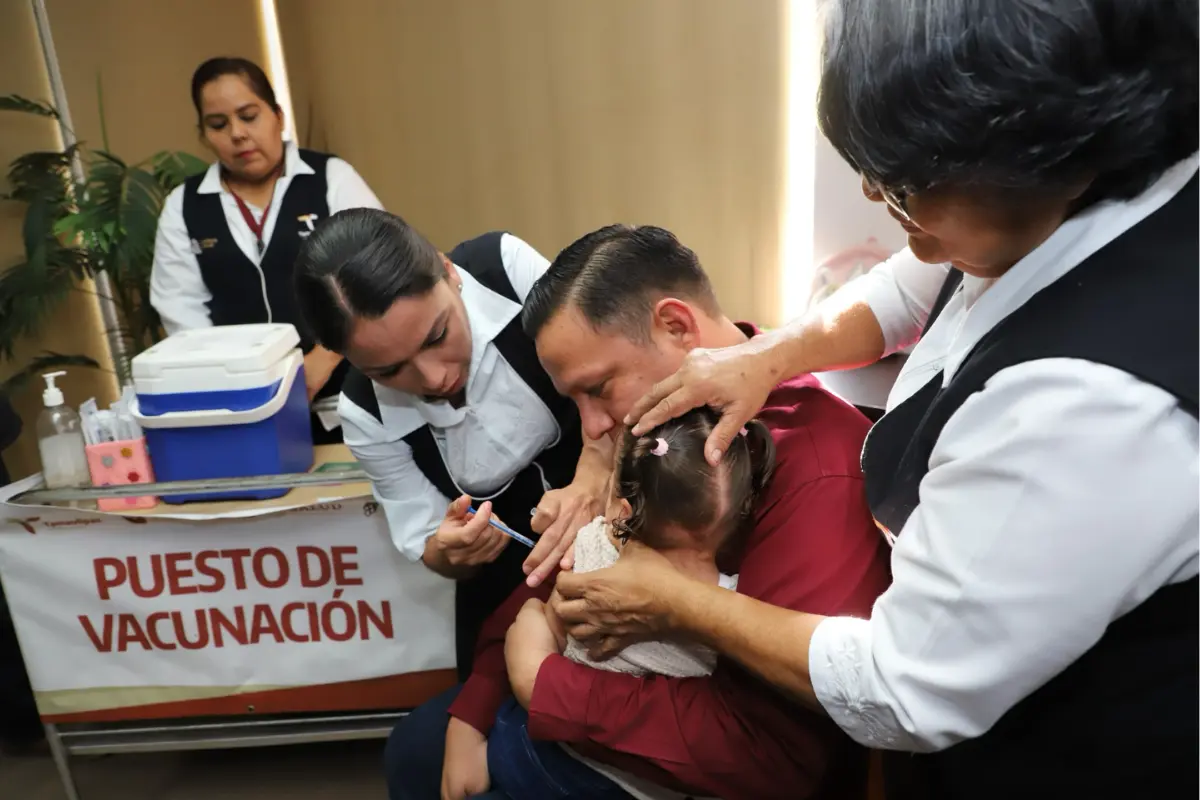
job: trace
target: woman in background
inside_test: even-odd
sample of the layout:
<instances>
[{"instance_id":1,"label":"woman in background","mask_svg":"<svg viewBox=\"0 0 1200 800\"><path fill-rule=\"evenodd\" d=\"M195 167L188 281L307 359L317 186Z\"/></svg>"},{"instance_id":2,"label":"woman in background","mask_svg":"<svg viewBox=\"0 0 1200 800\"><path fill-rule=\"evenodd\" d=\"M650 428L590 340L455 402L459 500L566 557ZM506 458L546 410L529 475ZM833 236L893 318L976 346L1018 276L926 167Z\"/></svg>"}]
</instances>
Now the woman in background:
<instances>
[{"instance_id":1,"label":"woman in background","mask_svg":"<svg viewBox=\"0 0 1200 800\"><path fill-rule=\"evenodd\" d=\"M314 343L303 327L294 303L292 273L301 242L319 221L343 209L359 207L381 208L381 203L351 165L335 156L302 149L283 139L284 117L268 78L259 66L243 58L220 57L203 62L192 75L191 92L202 140L218 160L207 171L188 180L168 196L159 222L149 296L169 336L181 330L219 325L290 322L300 330L309 400L338 395L346 368L341 357ZM328 431L313 417L314 442L323 443L341 441L340 430Z\"/></svg>"}]
</instances>

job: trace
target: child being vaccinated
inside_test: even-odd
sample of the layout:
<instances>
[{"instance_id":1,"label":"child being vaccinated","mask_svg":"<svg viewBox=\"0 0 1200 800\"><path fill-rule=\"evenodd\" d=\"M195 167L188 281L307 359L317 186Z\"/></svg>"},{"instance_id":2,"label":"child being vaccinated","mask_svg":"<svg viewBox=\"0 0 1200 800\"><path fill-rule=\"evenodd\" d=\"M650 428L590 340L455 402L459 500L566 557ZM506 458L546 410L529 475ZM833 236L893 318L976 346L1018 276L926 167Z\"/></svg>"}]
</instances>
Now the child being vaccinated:
<instances>
[{"instance_id":1,"label":"child being vaccinated","mask_svg":"<svg viewBox=\"0 0 1200 800\"><path fill-rule=\"evenodd\" d=\"M773 470L775 449L769 430L756 420L746 425L715 468L705 458L705 443L720 415L706 407L691 411L640 437L627 431L618 449L606 512L579 531L575 543L574 572L589 572L615 565L625 544L634 541L658 551L680 571L693 578L736 590L737 576L722 573L718 566L722 553L737 546L741 535L753 522L755 508ZM529 741L524 710L512 699L501 709L489 739L487 759L493 788L516 800L558 797L563 786L571 785L570 796L598 800L675 796L618 771L584 759L557 743ZM711 675L717 654L700 644L674 641L647 641L633 644L603 662L590 659L585 648L567 634L548 603L545 618L565 657L594 668L641 676L651 674L681 678Z\"/></svg>"}]
</instances>

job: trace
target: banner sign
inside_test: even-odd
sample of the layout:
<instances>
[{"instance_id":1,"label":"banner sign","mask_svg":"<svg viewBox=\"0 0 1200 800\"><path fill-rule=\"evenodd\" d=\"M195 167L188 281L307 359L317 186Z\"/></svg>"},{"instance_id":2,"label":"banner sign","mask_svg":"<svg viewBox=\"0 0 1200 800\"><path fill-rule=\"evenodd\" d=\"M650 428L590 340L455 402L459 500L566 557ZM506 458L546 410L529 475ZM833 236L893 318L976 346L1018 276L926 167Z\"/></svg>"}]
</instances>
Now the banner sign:
<instances>
[{"instance_id":1,"label":"banner sign","mask_svg":"<svg viewBox=\"0 0 1200 800\"><path fill-rule=\"evenodd\" d=\"M454 667L454 584L399 555L389 538L385 517L370 498L345 498L259 516L240 515L199 521L154 515L130 517L58 508L0 505L0 577L43 716L68 715L125 707L168 704L175 712L210 713L203 700L237 695L288 692L447 669ZM18 492L19 484L4 490L0 503ZM355 704L370 707L370 698Z\"/></svg>"}]
</instances>

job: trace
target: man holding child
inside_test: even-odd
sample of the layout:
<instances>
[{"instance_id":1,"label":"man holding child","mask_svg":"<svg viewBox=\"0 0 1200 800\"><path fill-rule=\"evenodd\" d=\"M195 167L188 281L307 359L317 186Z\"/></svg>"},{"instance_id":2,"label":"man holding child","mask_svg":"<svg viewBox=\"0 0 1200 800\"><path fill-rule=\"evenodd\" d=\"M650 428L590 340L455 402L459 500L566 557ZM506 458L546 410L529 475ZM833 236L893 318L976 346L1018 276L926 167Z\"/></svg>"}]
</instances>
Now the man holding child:
<instances>
[{"instance_id":1,"label":"man holding child","mask_svg":"<svg viewBox=\"0 0 1200 800\"><path fill-rule=\"evenodd\" d=\"M540 764L559 796L630 797L718 796L724 798L843 797L863 784L866 754L825 718L794 705L729 660L718 658L710 676L674 678L609 671L566 658L547 624L542 602L549 598L553 580L535 588L520 587L484 626L468 681L413 712L393 732L386 755L391 800L509 796L488 771L488 735L561 743L584 773L562 764ZM587 438L622 438L624 416L652 385L674 373L690 351L742 344L758 331L724 316L695 254L662 228L613 225L588 234L564 250L532 287L523 307L523 325L556 389L576 403ZM868 514L858 460L869 422L854 409L828 393L810 376L777 385L759 416L775 443L774 474L748 516L746 530L719 554L721 573L737 574L737 592L785 608L825 614L865 616L888 583L887 547ZM492 727L512 697L529 712L527 725Z\"/></svg>"}]
</instances>

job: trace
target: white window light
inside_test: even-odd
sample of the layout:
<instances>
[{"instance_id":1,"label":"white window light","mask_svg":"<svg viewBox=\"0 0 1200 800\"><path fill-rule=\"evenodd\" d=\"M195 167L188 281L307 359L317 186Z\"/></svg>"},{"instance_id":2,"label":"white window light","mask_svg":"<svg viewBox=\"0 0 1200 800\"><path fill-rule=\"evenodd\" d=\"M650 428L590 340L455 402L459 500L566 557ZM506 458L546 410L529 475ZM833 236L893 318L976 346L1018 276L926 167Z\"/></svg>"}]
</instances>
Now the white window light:
<instances>
[{"instance_id":1,"label":"white window light","mask_svg":"<svg viewBox=\"0 0 1200 800\"><path fill-rule=\"evenodd\" d=\"M784 66L785 140L784 163L785 174L780 249L781 258L778 312L781 323L795 318L806 308L813 275L817 123L815 103L818 78L820 40L816 0L787 0L785 11Z\"/></svg>"},{"instance_id":2,"label":"white window light","mask_svg":"<svg viewBox=\"0 0 1200 800\"><path fill-rule=\"evenodd\" d=\"M267 71L274 89L277 103L283 110L285 122L283 135L285 140L296 142L297 137L289 84L275 0L260 0L259 5L260 23L268 58Z\"/></svg>"}]
</instances>

